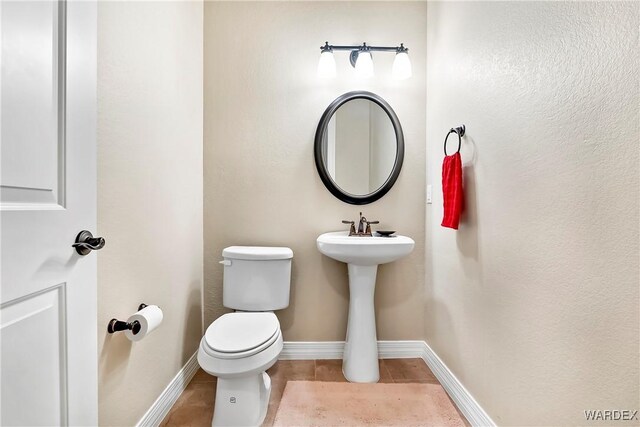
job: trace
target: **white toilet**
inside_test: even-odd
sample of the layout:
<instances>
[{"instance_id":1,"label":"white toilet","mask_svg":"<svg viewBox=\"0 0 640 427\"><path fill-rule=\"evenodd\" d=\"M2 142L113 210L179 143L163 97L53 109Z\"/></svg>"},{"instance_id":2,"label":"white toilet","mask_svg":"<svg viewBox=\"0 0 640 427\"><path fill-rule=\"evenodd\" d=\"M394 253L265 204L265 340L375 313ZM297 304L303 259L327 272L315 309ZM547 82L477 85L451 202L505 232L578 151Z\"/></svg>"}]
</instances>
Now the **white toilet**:
<instances>
[{"instance_id":1,"label":"white toilet","mask_svg":"<svg viewBox=\"0 0 640 427\"><path fill-rule=\"evenodd\" d=\"M292 249L283 247L258 247L232 246L223 250L224 277L223 282L223 306L238 311L223 315L209 326L201 342L198 354L198 362L205 372L218 377L212 426L260 426L266 415L271 389L271 381L265 371L275 363L283 347L283 340L278 319L272 311L285 308L289 305Z\"/></svg>"}]
</instances>

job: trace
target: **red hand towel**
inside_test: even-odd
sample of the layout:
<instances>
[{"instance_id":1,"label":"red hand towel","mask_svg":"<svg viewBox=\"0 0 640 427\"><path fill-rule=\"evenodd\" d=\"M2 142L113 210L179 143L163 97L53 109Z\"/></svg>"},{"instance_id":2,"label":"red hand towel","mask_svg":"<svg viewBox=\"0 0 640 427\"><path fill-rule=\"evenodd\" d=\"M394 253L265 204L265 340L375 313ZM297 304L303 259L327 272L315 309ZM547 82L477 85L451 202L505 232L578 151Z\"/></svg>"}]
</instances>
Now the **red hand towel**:
<instances>
[{"instance_id":1,"label":"red hand towel","mask_svg":"<svg viewBox=\"0 0 640 427\"><path fill-rule=\"evenodd\" d=\"M443 199L444 205L444 215L441 226L458 230L459 220L464 207L464 197L462 183L462 165L460 153L458 152L450 156L445 156L443 161L442 172Z\"/></svg>"}]
</instances>

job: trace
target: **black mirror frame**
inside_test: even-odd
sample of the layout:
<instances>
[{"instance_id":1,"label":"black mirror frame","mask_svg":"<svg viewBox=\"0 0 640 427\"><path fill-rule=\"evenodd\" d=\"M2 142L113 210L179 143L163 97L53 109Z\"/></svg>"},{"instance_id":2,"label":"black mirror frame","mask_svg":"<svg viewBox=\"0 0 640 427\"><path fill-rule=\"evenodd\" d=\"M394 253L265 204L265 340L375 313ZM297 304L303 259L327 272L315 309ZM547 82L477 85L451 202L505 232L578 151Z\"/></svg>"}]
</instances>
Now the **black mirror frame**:
<instances>
[{"instance_id":1,"label":"black mirror frame","mask_svg":"<svg viewBox=\"0 0 640 427\"><path fill-rule=\"evenodd\" d=\"M366 91L353 91L344 94L335 99L328 107L323 114L321 118L315 134L314 151L315 161L316 167L322 181L328 190L337 198L346 203L357 205L362 205L371 203L376 201L385 195L394 185L400 173L402 167L404 156L404 138L402 128L397 116L389 104L381 97L373 93ZM382 186L371 193L362 196L349 193L342 190L330 176L323 161L323 156L322 149L324 134L331 118L338 108L347 102L355 99L366 99L376 103L382 108L390 119L395 130L397 148L394 165L389 176Z\"/></svg>"}]
</instances>

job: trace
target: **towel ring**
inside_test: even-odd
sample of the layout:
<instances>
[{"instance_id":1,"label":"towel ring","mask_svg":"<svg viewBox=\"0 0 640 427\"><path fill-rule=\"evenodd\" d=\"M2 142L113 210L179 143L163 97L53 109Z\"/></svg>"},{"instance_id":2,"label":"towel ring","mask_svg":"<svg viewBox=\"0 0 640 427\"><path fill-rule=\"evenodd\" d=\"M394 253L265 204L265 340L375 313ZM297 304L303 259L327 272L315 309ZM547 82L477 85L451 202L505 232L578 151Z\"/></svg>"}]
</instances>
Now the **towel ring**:
<instances>
[{"instance_id":1,"label":"towel ring","mask_svg":"<svg viewBox=\"0 0 640 427\"><path fill-rule=\"evenodd\" d=\"M465 135L466 128L464 124L460 126L455 128L451 128L447 134L444 141L444 152L445 156L448 156L446 148L447 146L447 140L450 134L454 133L457 134L458 138L458 148L456 152L457 153L460 151L461 147L461 137Z\"/></svg>"}]
</instances>

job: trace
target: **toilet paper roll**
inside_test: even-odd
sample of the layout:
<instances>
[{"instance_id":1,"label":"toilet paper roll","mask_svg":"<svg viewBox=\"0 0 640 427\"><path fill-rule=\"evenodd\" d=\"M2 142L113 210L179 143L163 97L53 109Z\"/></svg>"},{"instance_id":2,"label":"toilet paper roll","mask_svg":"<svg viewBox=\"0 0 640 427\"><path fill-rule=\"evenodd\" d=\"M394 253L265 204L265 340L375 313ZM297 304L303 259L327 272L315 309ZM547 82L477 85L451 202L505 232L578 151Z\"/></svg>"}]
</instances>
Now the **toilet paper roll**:
<instances>
[{"instance_id":1,"label":"toilet paper roll","mask_svg":"<svg viewBox=\"0 0 640 427\"><path fill-rule=\"evenodd\" d=\"M141 340L159 326L163 319L163 312L157 305L149 305L128 318L127 322L132 323L136 321L140 323L140 330L136 333L131 330L126 330L125 333L128 339L135 342Z\"/></svg>"}]
</instances>

